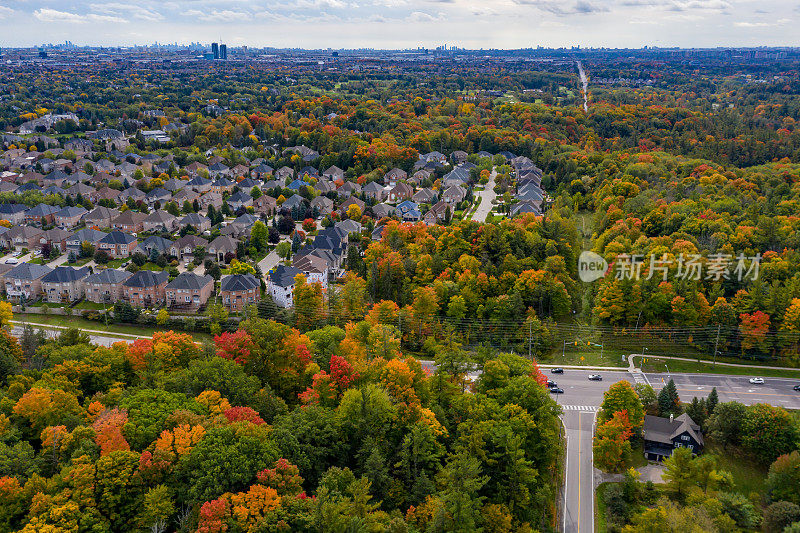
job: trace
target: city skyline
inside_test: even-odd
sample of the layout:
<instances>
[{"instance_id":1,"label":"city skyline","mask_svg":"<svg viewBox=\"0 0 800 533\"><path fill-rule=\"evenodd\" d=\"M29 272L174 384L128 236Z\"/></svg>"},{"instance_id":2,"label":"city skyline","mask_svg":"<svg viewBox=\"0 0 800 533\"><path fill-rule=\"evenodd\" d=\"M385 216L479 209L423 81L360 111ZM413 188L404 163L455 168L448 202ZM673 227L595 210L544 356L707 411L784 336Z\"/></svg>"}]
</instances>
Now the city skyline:
<instances>
[{"instance_id":1,"label":"city skyline","mask_svg":"<svg viewBox=\"0 0 800 533\"><path fill-rule=\"evenodd\" d=\"M757 2L746 0L671 0L663 3L650 0L577 0L565 3L548 0L510 0L488 4L469 0L383 0L367 2L335 0L240 1L188 0L165 2L146 1L136 4L122 2L82 3L59 0L44 2L5 0L0 6L0 20L6 28L0 47L34 46L44 42L73 41L76 45L121 46L140 45L160 41L183 44L220 40L233 48L241 45L308 48L362 48L395 49L421 46L433 48L445 41L472 49L487 48L565 47L569 46L631 48L643 47L791 46L800 44L800 40L791 30L798 17L798 5L776 0Z\"/></svg>"}]
</instances>

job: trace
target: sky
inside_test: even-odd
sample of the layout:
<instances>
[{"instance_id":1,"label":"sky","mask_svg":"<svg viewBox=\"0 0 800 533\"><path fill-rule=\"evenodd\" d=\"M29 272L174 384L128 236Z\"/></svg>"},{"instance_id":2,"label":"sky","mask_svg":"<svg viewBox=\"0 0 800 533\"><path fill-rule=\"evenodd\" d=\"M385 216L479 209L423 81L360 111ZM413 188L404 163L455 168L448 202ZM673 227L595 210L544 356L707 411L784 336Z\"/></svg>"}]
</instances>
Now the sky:
<instances>
[{"instance_id":1,"label":"sky","mask_svg":"<svg viewBox=\"0 0 800 533\"><path fill-rule=\"evenodd\" d=\"M445 44L473 49L576 46L637 47L799 46L800 33L795 29L800 18L800 0L113 0L109 1L33 0L0 0L0 47L29 46L70 41L78 45L130 45L221 41L233 48L240 45L309 48L432 48Z\"/></svg>"}]
</instances>

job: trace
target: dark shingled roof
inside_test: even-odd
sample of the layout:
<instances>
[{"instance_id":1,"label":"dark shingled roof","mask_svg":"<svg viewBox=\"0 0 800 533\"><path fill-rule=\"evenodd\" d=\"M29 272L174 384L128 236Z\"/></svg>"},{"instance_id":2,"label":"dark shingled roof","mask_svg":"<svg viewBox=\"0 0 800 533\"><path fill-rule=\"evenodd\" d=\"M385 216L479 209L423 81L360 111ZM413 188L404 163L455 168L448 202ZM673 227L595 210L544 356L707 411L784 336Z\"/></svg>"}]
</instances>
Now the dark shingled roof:
<instances>
[{"instance_id":1,"label":"dark shingled roof","mask_svg":"<svg viewBox=\"0 0 800 533\"><path fill-rule=\"evenodd\" d=\"M300 270L292 266L278 265L270 274L270 279L273 284L282 287L288 287L293 286L295 282L294 279L298 274L303 274Z\"/></svg>"},{"instance_id":2,"label":"dark shingled roof","mask_svg":"<svg viewBox=\"0 0 800 533\"><path fill-rule=\"evenodd\" d=\"M88 276L84 279L84 283L107 284L114 284L123 282L132 276L130 272L122 270L112 269L106 269Z\"/></svg>"},{"instance_id":3,"label":"dark shingled roof","mask_svg":"<svg viewBox=\"0 0 800 533\"><path fill-rule=\"evenodd\" d=\"M173 289L180 289L199 290L206 286L209 283L213 282L213 277L206 275L202 276L189 272L182 272L174 280L167 284L166 288Z\"/></svg>"},{"instance_id":4,"label":"dark shingled roof","mask_svg":"<svg viewBox=\"0 0 800 533\"><path fill-rule=\"evenodd\" d=\"M79 280L85 277L89 274L89 270L87 267L77 268L66 266L59 266L51 272L47 274L42 278L42 282L61 283L67 283Z\"/></svg>"},{"instance_id":5,"label":"dark shingled roof","mask_svg":"<svg viewBox=\"0 0 800 533\"><path fill-rule=\"evenodd\" d=\"M234 275L229 275L222 278L221 283L221 291L243 291L258 288L260 283L257 277L251 274L236 274Z\"/></svg>"},{"instance_id":6,"label":"dark shingled roof","mask_svg":"<svg viewBox=\"0 0 800 533\"><path fill-rule=\"evenodd\" d=\"M169 274L163 271L159 272L155 272L147 270L140 270L133 274L129 279L124 282L124 285L130 287L150 287L158 285L168 280Z\"/></svg>"},{"instance_id":7,"label":"dark shingled roof","mask_svg":"<svg viewBox=\"0 0 800 533\"><path fill-rule=\"evenodd\" d=\"M648 415L644 417L643 433L645 440L671 445L674 438L686 432L699 444L703 446L704 442L700 428L688 415L684 413L672 420L665 418Z\"/></svg>"}]
</instances>

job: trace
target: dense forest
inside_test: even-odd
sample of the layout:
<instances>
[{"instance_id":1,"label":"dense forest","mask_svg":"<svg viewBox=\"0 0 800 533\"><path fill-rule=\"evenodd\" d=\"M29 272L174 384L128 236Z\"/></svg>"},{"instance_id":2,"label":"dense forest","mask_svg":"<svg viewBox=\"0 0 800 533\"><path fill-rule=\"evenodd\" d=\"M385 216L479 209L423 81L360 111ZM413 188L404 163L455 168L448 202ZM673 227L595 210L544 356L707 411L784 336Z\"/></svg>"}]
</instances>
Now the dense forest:
<instances>
[{"instance_id":1,"label":"dense forest","mask_svg":"<svg viewBox=\"0 0 800 533\"><path fill-rule=\"evenodd\" d=\"M111 126L132 136L131 152L175 156L167 177L178 177L186 164L218 155L231 166L259 156L276 169L286 164L297 171L309 163L285 148L303 145L319 152L318 170L337 165L348 179L363 185L380 180L394 166L410 172L422 152L463 150L484 170L495 167L500 198L516 189L515 171L505 158L478 158L479 151L529 157L543 171L542 188L552 197L544 214L428 226L367 218L346 260L347 275L325 292L299 279L292 310L279 312L268 304L249 310L242 321L228 320L213 339L197 344L187 332L166 331L132 342L99 347L75 329L48 340L28 330L19 341L9 333L10 307L0 313L0 530L29 532L196 531L200 533L276 531L517 532L556 530L563 444L558 405L551 398L537 364L576 339L577 327L624 338L631 331L706 353L715 348L730 358L775 359L788 366L800 366L800 128L800 79L795 71L771 67L760 73L708 72L701 76L683 64L592 65L600 78L630 76L655 80L642 87L590 86L589 107L585 112L573 68L484 73L469 68L445 74L410 68L395 72L345 73L274 71L178 70L0 71L0 127L11 133L26 121L51 113L76 113L80 123L61 122L48 134L61 140ZM674 516L709 502L677 497L659 502L633 479L626 479L627 494L613 496L629 508L616 526L645 532L648 513ZM596 252L610 264L610 274L593 284L580 282L577 260L584 249ZM145 141L139 129L180 124L165 146ZM735 521L717 508L715 527L753 529L758 522ZM639 256L637 276L616 275L624 257ZM12 137L5 149L38 147L44 140ZM63 205L63 198L30 193L20 201ZM795 422L789 436L783 453L798 448ZM751 510L732 489L720 498L737 498L738 510ZM701 275L685 275L690 259ZM608 431L632 429L618 420ZM729 435L717 414L718 434Z\"/></svg>"}]
</instances>

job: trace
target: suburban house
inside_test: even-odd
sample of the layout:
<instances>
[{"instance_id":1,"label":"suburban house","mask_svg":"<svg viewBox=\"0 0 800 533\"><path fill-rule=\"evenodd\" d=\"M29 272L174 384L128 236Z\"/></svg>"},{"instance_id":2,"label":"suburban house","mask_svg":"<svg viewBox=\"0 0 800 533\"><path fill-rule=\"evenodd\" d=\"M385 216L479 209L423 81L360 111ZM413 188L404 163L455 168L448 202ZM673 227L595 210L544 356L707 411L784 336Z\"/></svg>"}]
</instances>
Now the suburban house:
<instances>
[{"instance_id":1,"label":"suburban house","mask_svg":"<svg viewBox=\"0 0 800 533\"><path fill-rule=\"evenodd\" d=\"M85 277L82 281L86 300L100 304L112 304L122 298L124 294L123 287L123 282L133 275L125 270L106 269Z\"/></svg>"},{"instance_id":2,"label":"suburban house","mask_svg":"<svg viewBox=\"0 0 800 533\"><path fill-rule=\"evenodd\" d=\"M206 251L208 255L212 256L217 261L223 263L227 263L226 258L228 254L236 255L238 241L226 235L220 235L209 244Z\"/></svg>"},{"instance_id":3,"label":"suburban house","mask_svg":"<svg viewBox=\"0 0 800 533\"><path fill-rule=\"evenodd\" d=\"M106 252L114 259L128 257L137 245L137 239L131 235L120 231L115 230L110 233L98 241L97 248Z\"/></svg>"},{"instance_id":4,"label":"suburban house","mask_svg":"<svg viewBox=\"0 0 800 533\"><path fill-rule=\"evenodd\" d=\"M211 222L209 218L195 213L190 213L185 216L179 220L179 224L181 227L185 226L189 226L195 228L198 232L202 232L211 229Z\"/></svg>"},{"instance_id":5,"label":"suburban house","mask_svg":"<svg viewBox=\"0 0 800 533\"><path fill-rule=\"evenodd\" d=\"M163 210L155 210L148 215L144 219L142 223L143 231L165 231L170 232L176 229L178 224L177 219L175 216Z\"/></svg>"},{"instance_id":6,"label":"suburban house","mask_svg":"<svg viewBox=\"0 0 800 533\"><path fill-rule=\"evenodd\" d=\"M152 236L148 237L139 243L131 253L141 252L148 258L156 257L162 254L168 254L172 245L172 241L156 235Z\"/></svg>"},{"instance_id":7,"label":"suburban house","mask_svg":"<svg viewBox=\"0 0 800 533\"><path fill-rule=\"evenodd\" d=\"M214 284L214 278L208 275L200 276L190 272L183 272L165 286L165 291L166 303L168 307L172 307L184 309L196 309L205 304L213 292Z\"/></svg>"},{"instance_id":8,"label":"suburban house","mask_svg":"<svg viewBox=\"0 0 800 533\"><path fill-rule=\"evenodd\" d=\"M449 204L456 204L461 202L465 199L467 192L463 187L459 186L452 186L443 191L441 200Z\"/></svg>"},{"instance_id":9,"label":"suburban house","mask_svg":"<svg viewBox=\"0 0 800 533\"><path fill-rule=\"evenodd\" d=\"M155 306L161 304L165 301L165 289L170 275L165 271L155 272L148 270L140 270L135 273L129 278L123 282L123 291L124 297L132 306L139 307L146 307Z\"/></svg>"},{"instance_id":10,"label":"suburban house","mask_svg":"<svg viewBox=\"0 0 800 533\"><path fill-rule=\"evenodd\" d=\"M44 219L48 225L54 223L55 213L61 209L50 205L41 203L32 208L25 213L25 220L30 223L39 223Z\"/></svg>"},{"instance_id":11,"label":"suburban house","mask_svg":"<svg viewBox=\"0 0 800 533\"><path fill-rule=\"evenodd\" d=\"M20 204L13 204L5 203L0 205L0 220L6 220L12 224L15 225L21 224L25 218L25 214L28 209L27 206Z\"/></svg>"},{"instance_id":12,"label":"suburban house","mask_svg":"<svg viewBox=\"0 0 800 533\"><path fill-rule=\"evenodd\" d=\"M4 275L6 296L10 299L17 301L24 299L29 301L37 299L41 295L42 289L42 278L53 270L50 267L33 263L21 263L10 270Z\"/></svg>"},{"instance_id":13,"label":"suburban house","mask_svg":"<svg viewBox=\"0 0 800 533\"><path fill-rule=\"evenodd\" d=\"M323 289L327 289L330 270L330 262L324 258L310 253L294 260L292 266L300 270L306 276L308 283L320 283Z\"/></svg>"},{"instance_id":14,"label":"suburban house","mask_svg":"<svg viewBox=\"0 0 800 533\"><path fill-rule=\"evenodd\" d=\"M276 199L267 195L263 195L253 201L253 206L256 213L261 213L266 214L270 216L276 212L277 208L277 204Z\"/></svg>"},{"instance_id":15,"label":"suburban house","mask_svg":"<svg viewBox=\"0 0 800 533\"><path fill-rule=\"evenodd\" d=\"M59 266L41 278L42 286L46 300L53 303L69 303L79 300L83 295L83 281L89 274L89 270L87 267L77 268L66 266Z\"/></svg>"},{"instance_id":16,"label":"suburban house","mask_svg":"<svg viewBox=\"0 0 800 533\"><path fill-rule=\"evenodd\" d=\"M107 233L91 228L83 228L66 238L66 246L69 251L73 251L77 254L81 251L82 243L87 242L96 248L98 242L107 235Z\"/></svg>"},{"instance_id":17,"label":"suburban house","mask_svg":"<svg viewBox=\"0 0 800 533\"><path fill-rule=\"evenodd\" d=\"M228 197L227 202L229 206L233 212L237 212L241 208L249 207L253 205L253 201L252 197L248 194L241 191L237 191L237 192Z\"/></svg>"},{"instance_id":18,"label":"suburban house","mask_svg":"<svg viewBox=\"0 0 800 533\"><path fill-rule=\"evenodd\" d=\"M400 202L411 198L414 192L411 186L403 182L399 182L389 191L388 198L388 202Z\"/></svg>"},{"instance_id":19,"label":"suburban house","mask_svg":"<svg viewBox=\"0 0 800 533\"><path fill-rule=\"evenodd\" d=\"M348 209L351 205L356 205L359 209L361 214L363 214L365 207L365 203L361 200L355 197L349 197L346 201L342 203L339 209L339 213L346 214Z\"/></svg>"},{"instance_id":20,"label":"suburban house","mask_svg":"<svg viewBox=\"0 0 800 533\"><path fill-rule=\"evenodd\" d=\"M374 200L379 201L383 200L387 193L385 188L376 182L371 182L364 186L362 190L365 196Z\"/></svg>"},{"instance_id":21,"label":"suburban house","mask_svg":"<svg viewBox=\"0 0 800 533\"><path fill-rule=\"evenodd\" d=\"M81 221L84 215L89 212L81 206L73 206L71 207L67 206L55 213L55 224L61 227L71 228L77 226Z\"/></svg>"},{"instance_id":22,"label":"suburban house","mask_svg":"<svg viewBox=\"0 0 800 533\"><path fill-rule=\"evenodd\" d=\"M40 229L29 226L20 226L16 225L0 236L0 240L4 248L13 248L18 251L25 249L33 249L37 246L39 238L44 232Z\"/></svg>"},{"instance_id":23,"label":"suburban house","mask_svg":"<svg viewBox=\"0 0 800 533\"><path fill-rule=\"evenodd\" d=\"M389 171L384 175L384 184L388 186L393 187L401 180L405 180L407 177L407 173L401 169L395 167Z\"/></svg>"},{"instance_id":24,"label":"suburban house","mask_svg":"<svg viewBox=\"0 0 800 533\"><path fill-rule=\"evenodd\" d=\"M332 200L324 196L319 196L315 198L310 202L311 208L316 210L320 215L325 216L330 214L333 210L334 204Z\"/></svg>"},{"instance_id":25,"label":"suburban house","mask_svg":"<svg viewBox=\"0 0 800 533\"><path fill-rule=\"evenodd\" d=\"M433 205L425 214L423 218L424 224L431 226L445 220L449 204L443 201L440 201Z\"/></svg>"},{"instance_id":26,"label":"suburban house","mask_svg":"<svg viewBox=\"0 0 800 533\"><path fill-rule=\"evenodd\" d=\"M130 233L143 231L143 224L148 215L130 210L126 210L120 214L117 218L112 221L111 225L114 229Z\"/></svg>"},{"instance_id":27,"label":"suburban house","mask_svg":"<svg viewBox=\"0 0 800 533\"><path fill-rule=\"evenodd\" d=\"M645 457L650 460L660 461L670 456L673 450L682 447L688 447L695 455L703 452L704 441L700 426L695 423L687 413L676 417L666 418L648 415L644 416L644 423L642 433L644 441L644 447Z\"/></svg>"},{"instance_id":28,"label":"suburban house","mask_svg":"<svg viewBox=\"0 0 800 533\"><path fill-rule=\"evenodd\" d=\"M260 299L260 282L258 278L251 274L236 274L222 277L220 294L225 307L234 312L242 311L246 306L257 303Z\"/></svg>"},{"instance_id":29,"label":"suburban house","mask_svg":"<svg viewBox=\"0 0 800 533\"><path fill-rule=\"evenodd\" d=\"M299 274L303 274L300 270L292 266L279 265L273 269L269 275L269 282L268 286L270 294L277 305L284 308L292 307L293 303L293 291L295 283L295 277Z\"/></svg>"},{"instance_id":30,"label":"suburban house","mask_svg":"<svg viewBox=\"0 0 800 533\"><path fill-rule=\"evenodd\" d=\"M208 247L208 242L204 239L195 235L186 235L171 243L169 250L169 255L183 261L189 261L194 259L193 251L198 247ZM200 258L198 259L202 260L205 258Z\"/></svg>"},{"instance_id":31,"label":"suburban house","mask_svg":"<svg viewBox=\"0 0 800 533\"><path fill-rule=\"evenodd\" d=\"M101 206L95 208L84 216L83 219L87 226L90 227L94 226L100 228L110 228L113 220L120 216L120 211L116 209Z\"/></svg>"},{"instance_id":32,"label":"suburban house","mask_svg":"<svg viewBox=\"0 0 800 533\"><path fill-rule=\"evenodd\" d=\"M66 251L66 239L70 236L70 232L60 228L52 228L44 231L39 237L37 247L41 249L47 246L62 253Z\"/></svg>"}]
</instances>

